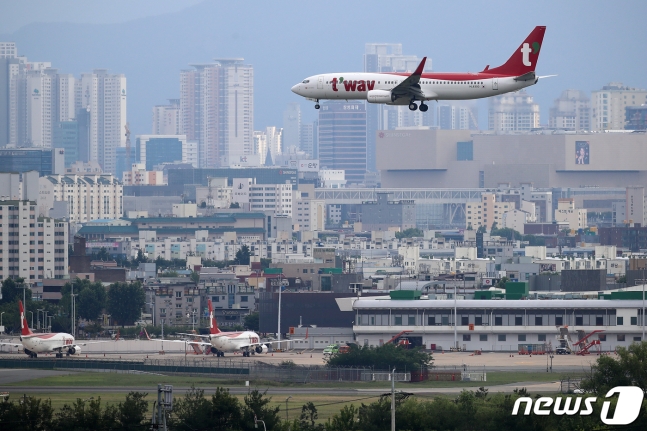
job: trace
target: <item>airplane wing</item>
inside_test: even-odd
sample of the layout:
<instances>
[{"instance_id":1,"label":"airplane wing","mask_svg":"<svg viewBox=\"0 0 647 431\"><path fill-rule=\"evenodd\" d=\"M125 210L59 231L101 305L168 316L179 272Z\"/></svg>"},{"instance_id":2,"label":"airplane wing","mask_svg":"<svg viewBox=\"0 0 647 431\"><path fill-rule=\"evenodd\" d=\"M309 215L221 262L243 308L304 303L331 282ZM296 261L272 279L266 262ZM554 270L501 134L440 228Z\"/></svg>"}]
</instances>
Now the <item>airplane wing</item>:
<instances>
[{"instance_id":1,"label":"airplane wing","mask_svg":"<svg viewBox=\"0 0 647 431\"><path fill-rule=\"evenodd\" d=\"M422 91L419 83L424 66L426 61L426 57L424 57L416 70L398 85L391 90L392 94L396 95L398 98L403 97L412 98L418 100L425 100L425 95Z\"/></svg>"},{"instance_id":2,"label":"airplane wing","mask_svg":"<svg viewBox=\"0 0 647 431\"><path fill-rule=\"evenodd\" d=\"M177 333L178 335L182 335L192 337L210 338L210 337L210 335L191 334L189 333ZM216 337L217 335L218 334L213 334L211 337Z\"/></svg>"},{"instance_id":3,"label":"airplane wing","mask_svg":"<svg viewBox=\"0 0 647 431\"><path fill-rule=\"evenodd\" d=\"M212 346L213 345L209 342L190 341L186 340L178 340L162 339L158 339L152 340L149 336L146 330L144 330L144 334L145 333L148 340L153 341L167 342L182 343L186 345ZM194 334L183 334L185 335L194 336Z\"/></svg>"}]
</instances>

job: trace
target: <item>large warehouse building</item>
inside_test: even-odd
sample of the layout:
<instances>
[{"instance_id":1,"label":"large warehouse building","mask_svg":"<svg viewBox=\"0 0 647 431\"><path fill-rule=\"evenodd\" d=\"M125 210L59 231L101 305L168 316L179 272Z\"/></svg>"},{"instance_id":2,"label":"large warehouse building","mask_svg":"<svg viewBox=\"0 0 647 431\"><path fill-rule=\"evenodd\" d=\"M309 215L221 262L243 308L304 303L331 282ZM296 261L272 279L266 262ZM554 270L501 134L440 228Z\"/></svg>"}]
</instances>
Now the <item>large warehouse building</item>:
<instances>
[{"instance_id":1,"label":"large warehouse building","mask_svg":"<svg viewBox=\"0 0 647 431\"><path fill-rule=\"evenodd\" d=\"M415 184L421 188L492 188L505 183L517 188L523 183L531 183L537 188L594 186L607 187L625 187L629 185L647 186L647 167L643 162L647 157L647 133L529 134L474 134L467 130L450 130L412 129L411 130L377 131L377 167L381 174L382 188L405 188Z\"/></svg>"}]
</instances>

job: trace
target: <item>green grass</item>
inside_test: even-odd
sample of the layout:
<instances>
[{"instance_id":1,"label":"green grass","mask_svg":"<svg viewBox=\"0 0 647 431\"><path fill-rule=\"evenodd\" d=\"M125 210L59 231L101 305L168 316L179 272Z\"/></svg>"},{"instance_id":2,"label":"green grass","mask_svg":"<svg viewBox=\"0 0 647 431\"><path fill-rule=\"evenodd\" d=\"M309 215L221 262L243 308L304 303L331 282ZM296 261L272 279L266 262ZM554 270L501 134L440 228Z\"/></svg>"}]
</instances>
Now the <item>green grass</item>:
<instances>
[{"instance_id":1,"label":"green grass","mask_svg":"<svg viewBox=\"0 0 647 431\"><path fill-rule=\"evenodd\" d=\"M244 380L218 379L210 377L170 376L162 376L146 374L105 373L87 372L80 372L73 374L40 378L13 383L7 386L21 386L42 387L63 386L90 387L99 386L122 387L150 387L152 391L158 383L171 384L181 387L187 387L192 386L213 388L217 386L244 386ZM419 388L435 388L474 387L533 382L548 382L557 381L565 375L558 373L532 372L488 372L487 377L487 382L437 381L429 381L414 383L402 383L404 387ZM390 382L331 382L327 383L308 383L308 387L329 388L360 388L367 389L390 388ZM251 380L249 385L257 387L303 387L302 383L282 383L264 380ZM571 378L581 376L570 374Z\"/></svg>"}]
</instances>

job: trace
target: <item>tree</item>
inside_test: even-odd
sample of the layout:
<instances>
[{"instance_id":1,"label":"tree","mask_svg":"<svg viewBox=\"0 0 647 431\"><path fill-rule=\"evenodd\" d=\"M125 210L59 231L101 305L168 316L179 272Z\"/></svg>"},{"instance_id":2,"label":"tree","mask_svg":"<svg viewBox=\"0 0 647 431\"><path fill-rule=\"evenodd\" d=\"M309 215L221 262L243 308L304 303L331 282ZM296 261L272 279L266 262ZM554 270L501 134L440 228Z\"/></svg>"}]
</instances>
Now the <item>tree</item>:
<instances>
[{"instance_id":1,"label":"tree","mask_svg":"<svg viewBox=\"0 0 647 431\"><path fill-rule=\"evenodd\" d=\"M299 420L299 427L301 431L314 431L319 430L323 431L324 428L322 424L316 425L315 426L315 422L318 418L318 412L316 406L312 402L308 402L302 406L302 409Z\"/></svg>"},{"instance_id":2,"label":"tree","mask_svg":"<svg viewBox=\"0 0 647 431\"><path fill-rule=\"evenodd\" d=\"M232 209L239 209L240 207L239 203L235 202L233 202L231 203L229 208Z\"/></svg>"},{"instance_id":3,"label":"tree","mask_svg":"<svg viewBox=\"0 0 647 431\"><path fill-rule=\"evenodd\" d=\"M495 220L492 224L491 229L491 231L495 231L497 229L498 225L498 224Z\"/></svg>"},{"instance_id":4,"label":"tree","mask_svg":"<svg viewBox=\"0 0 647 431\"><path fill-rule=\"evenodd\" d=\"M197 284L198 282L199 284L200 274L200 273L196 271L191 271L191 273L190 277L193 282Z\"/></svg>"},{"instance_id":5,"label":"tree","mask_svg":"<svg viewBox=\"0 0 647 431\"><path fill-rule=\"evenodd\" d=\"M271 401L271 397L266 397L267 391L261 393L257 388L248 393L244 398L244 405L242 411L242 419L240 425L240 430L256 431L254 425L254 418L262 419L265 423L265 425L268 430L275 429L280 423L279 413L280 409L279 407L271 407L268 405Z\"/></svg>"},{"instance_id":6,"label":"tree","mask_svg":"<svg viewBox=\"0 0 647 431\"><path fill-rule=\"evenodd\" d=\"M647 394L647 356L647 342L643 341L644 342L631 344L628 348L620 347L617 348L617 359L606 355L600 356L592 367L588 375L582 381L580 387L585 390L600 395L604 395L612 388L616 386L638 386Z\"/></svg>"},{"instance_id":7,"label":"tree","mask_svg":"<svg viewBox=\"0 0 647 431\"><path fill-rule=\"evenodd\" d=\"M244 318L244 324L247 329L253 331L257 332L260 330L259 321L259 314L258 312L254 312L249 314Z\"/></svg>"},{"instance_id":8,"label":"tree","mask_svg":"<svg viewBox=\"0 0 647 431\"><path fill-rule=\"evenodd\" d=\"M509 278L505 276L504 275L497 283L497 287L501 289L505 289L506 282L510 281L509 280Z\"/></svg>"},{"instance_id":9,"label":"tree","mask_svg":"<svg viewBox=\"0 0 647 431\"><path fill-rule=\"evenodd\" d=\"M243 245L236 253L235 258L235 264L240 265L249 265L250 261L250 255L251 255L249 247L247 245Z\"/></svg>"},{"instance_id":10,"label":"tree","mask_svg":"<svg viewBox=\"0 0 647 431\"><path fill-rule=\"evenodd\" d=\"M405 231L395 233L396 238L400 239L405 238L420 237L424 236L424 232L422 230L415 228L411 228L407 229L403 230Z\"/></svg>"},{"instance_id":11,"label":"tree","mask_svg":"<svg viewBox=\"0 0 647 431\"><path fill-rule=\"evenodd\" d=\"M102 247L99 251L96 256L97 260L107 261L112 259L110 255L105 247Z\"/></svg>"},{"instance_id":12,"label":"tree","mask_svg":"<svg viewBox=\"0 0 647 431\"><path fill-rule=\"evenodd\" d=\"M71 292L73 287L75 296L77 294L76 307L76 313L78 317L88 320L95 320L101 313L105 307L107 294L105 288L101 282L90 282L89 280L76 278L74 281L66 283L61 290L62 296L61 303L66 305L71 303ZM69 316L71 309L66 306L65 311Z\"/></svg>"},{"instance_id":13,"label":"tree","mask_svg":"<svg viewBox=\"0 0 647 431\"><path fill-rule=\"evenodd\" d=\"M119 282L110 285L108 292L107 308L112 317L122 326L127 325L132 325L140 316L145 300L145 293L139 281L127 283Z\"/></svg>"},{"instance_id":14,"label":"tree","mask_svg":"<svg viewBox=\"0 0 647 431\"><path fill-rule=\"evenodd\" d=\"M148 393L136 392L130 391L126 397L125 402L118 404L117 420L120 428L126 430L140 430L146 427L148 420L147 416L148 408L148 401L144 400Z\"/></svg>"},{"instance_id":15,"label":"tree","mask_svg":"<svg viewBox=\"0 0 647 431\"><path fill-rule=\"evenodd\" d=\"M24 285L24 278L19 278L15 279L7 278L2 283L2 298L1 302L5 303L9 303L14 302L17 298L22 300L23 296L22 287L19 287ZM32 290L28 289L24 292L25 298L31 298L31 291Z\"/></svg>"},{"instance_id":16,"label":"tree","mask_svg":"<svg viewBox=\"0 0 647 431\"><path fill-rule=\"evenodd\" d=\"M356 417L358 413L358 409L352 404L343 407L338 414L334 414L332 418L328 422L326 425L326 431L355 431L359 430L357 422Z\"/></svg>"},{"instance_id":17,"label":"tree","mask_svg":"<svg viewBox=\"0 0 647 431\"><path fill-rule=\"evenodd\" d=\"M412 349L408 349L397 346L391 342L377 347L350 345L350 350L346 353L339 353L331 355L326 362L330 366L343 366L372 367L381 370L396 368L399 372L418 370L422 367L426 368L431 364L432 356L422 351L418 348Z\"/></svg>"},{"instance_id":18,"label":"tree","mask_svg":"<svg viewBox=\"0 0 647 431\"><path fill-rule=\"evenodd\" d=\"M486 226L482 225L477 229L477 233L486 233L487 231L487 230Z\"/></svg>"}]
</instances>

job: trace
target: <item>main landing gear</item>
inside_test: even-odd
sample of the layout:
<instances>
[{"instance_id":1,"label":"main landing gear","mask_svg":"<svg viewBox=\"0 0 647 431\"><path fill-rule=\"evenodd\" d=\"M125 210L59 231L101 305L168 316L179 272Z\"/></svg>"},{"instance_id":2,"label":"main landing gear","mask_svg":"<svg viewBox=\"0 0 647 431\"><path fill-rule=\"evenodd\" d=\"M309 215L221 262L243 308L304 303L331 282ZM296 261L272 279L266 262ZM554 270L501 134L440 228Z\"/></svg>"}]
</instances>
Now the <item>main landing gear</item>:
<instances>
[{"instance_id":1,"label":"main landing gear","mask_svg":"<svg viewBox=\"0 0 647 431\"><path fill-rule=\"evenodd\" d=\"M249 357L253 354L255 353L253 351L249 352L251 351L244 351L242 353L244 358L245 357Z\"/></svg>"},{"instance_id":2,"label":"main landing gear","mask_svg":"<svg viewBox=\"0 0 647 431\"><path fill-rule=\"evenodd\" d=\"M412 100L409 105L409 109L412 111L416 111L418 108L418 107L414 101ZM421 112L426 112L428 109L428 105L427 105L422 102L421 101L419 108Z\"/></svg>"},{"instance_id":3,"label":"main landing gear","mask_svg":"<svg viewBox=\"0 0 647 431\"><path fill-rule=\"evenodd\" d=\"M316 101L315 108L316 109L320 109L320 106L318 98Z\"/></svg>"}]
</instances>

